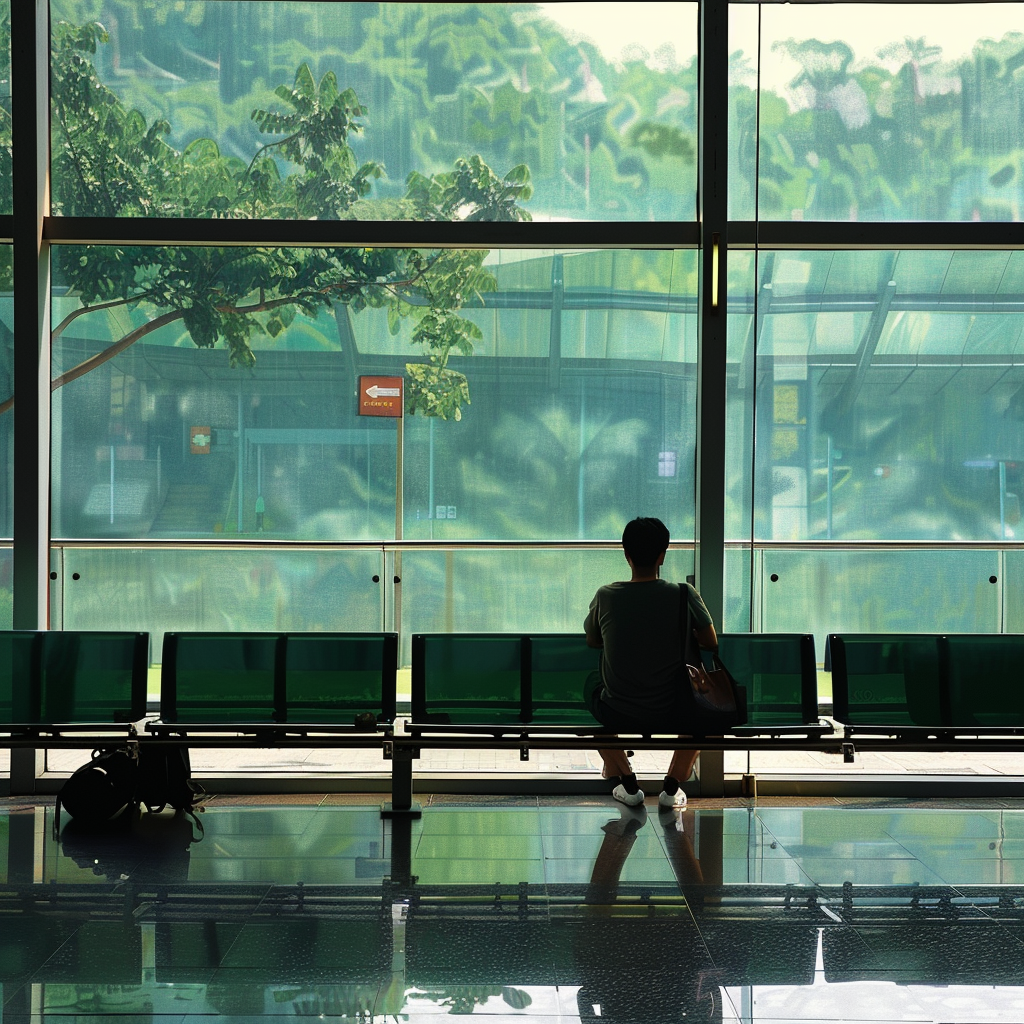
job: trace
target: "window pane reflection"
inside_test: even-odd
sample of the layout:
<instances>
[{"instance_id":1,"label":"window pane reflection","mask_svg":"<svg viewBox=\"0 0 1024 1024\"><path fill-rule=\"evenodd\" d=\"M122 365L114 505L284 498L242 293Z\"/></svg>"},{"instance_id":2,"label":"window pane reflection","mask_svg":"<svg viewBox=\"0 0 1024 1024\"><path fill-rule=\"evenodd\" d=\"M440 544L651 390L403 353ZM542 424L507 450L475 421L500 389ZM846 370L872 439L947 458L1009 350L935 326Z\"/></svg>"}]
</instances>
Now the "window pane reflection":
<instances>
[{"instance_id":1,"label":"window pane reflection","mask_svg":"<svg viewBox=\"0 0 1024 1024\"><path fill-rule=\"evenodd\" d=\"M745 479L752 477L756 540L884 540L1013 541L1019 534L1024 483L1024 375L1018 365L1024 334L1020 311L1022 253L811 252L761 252L754 277L751 256L738 259L730 327L730 528L736 538L748 534L743 522ZM756 418L755 460L750 474L750 418ZM756 402L749 390L755 371L753 335L756 328Z\"/></svg>"},{"instance_id":2,"label":"window pane reflection","mask_svg":"<svg viewBox=\"0 0 1024 1024\"><path fill-rule=\"evenodd\" d=\"M182 4L112 0L52 0L54 211L72 215L408 219L509 219L493 192L530 182L521 204L535 219L630 220L694 220L696 193L697 4L633 3L626 18L619 9L580 4L283 3L260 0ZM426 194L431 176L452 174L459 159L482 186L464 189L468 209ZM457 177L434 180L435 191L463 187ZM480 157L498 177L482 178L473 158ZM293 136L303 145L281 144Z\"/></svg>"},{"instance_id":3,"label":"window pane reflection","mask_svg":"<svg viewBox=\"0 0 1024 1024\"><path fill-rule=\"evenodd\" d=\"M1024 190L1020 156L1024 86L1017 70L1024 44L1017 8L1011 4L944 4L930 7L923 23L920 4L735 4L730 7L731 215L741 219L901 221L1019 221Z\"/></svg>"},{"instance_id":4,"label":"window pane reflection","mask_svg":"<svg viewBox=\"0 0 1024 1024\"><path fill-rule=\"evenodd\" d=\"M245 249L59 247L57 251L53 308L53 534L61 538L228 538L246 533L267 539L386 540L396 536L397 419L359 414L360 376L404 376L407 406L418 374L430 369L429 352L416 333L427 297L383 291L376 250L260 250L250 259ZM663 518L678 541L693 537L696 382L696 255L693 251L547 253L494 251L471 273L480 290L454 313L466 320L467 348L452 348L446 372L454 373L455 415L405 415L403 536L420 539L618 539L626 521L641 512ZM135 278L134 287L85 311L78 293L79 271L95 264ZM313 260L317 273L349 275L318 308L279 266L301 277ZM209 296L158 296L168 278L211 283ZM391 250L387 272L400 283L407 268ZM450 264L465 255L450 251L422 257ZM205 301L214 327L207 331L195 311ZM360 311L353 295L379 304ZM449 385L422 387L432 397ZM250 333L238 343L239 323Z\"/></svg>"}]
</instances>

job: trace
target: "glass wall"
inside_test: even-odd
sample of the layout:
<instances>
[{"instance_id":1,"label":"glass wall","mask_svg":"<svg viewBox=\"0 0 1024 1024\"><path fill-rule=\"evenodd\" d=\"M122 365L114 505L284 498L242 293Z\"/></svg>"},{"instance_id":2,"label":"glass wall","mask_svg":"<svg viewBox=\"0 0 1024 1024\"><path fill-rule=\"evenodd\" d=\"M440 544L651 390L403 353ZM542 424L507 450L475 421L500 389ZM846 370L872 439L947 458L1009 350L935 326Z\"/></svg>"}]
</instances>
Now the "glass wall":
<instances>
[{"instance_id":1,"label":"glass wall","mask_svg":"<svg viewBox=\"0 0 1024 1024\"><path fill-rule=\"evenodd\" d=\"M730 8L730 98L731 216L737 219L853 221L1020 221L1024 191L1020 122L1024 89L1018 62L1024 39L1017 5L1002 3L941 4L924 15L920 4L878 3L796 4L734 4Z\"/></svg>"},{"instance_id":2,"label":"glass wall","mask_svg":"<svg viewBox=\"0 0 1024 1024\"><path fill-rule=\"evenodd\" d=\"M819 645L830 630L1024 630L1019 584L1024 483L1024 91L1024 35L1013 4L900 4L629 4L379 4L253 0L171 4L150 0L50 0L50 131L52 215L38 231L49 245L53 375L50 434L51 624L74 628L148 628L157 639L168 628L382 628L420 629L578 629L594 587L622 572L616 542L628 518L657 514L671 527L675 578L692 573L699 521L724 525L724 550L701 549L705 584L724 593L724 630L813 630ZM13 536L13 309L10 246L0 246L0 542ZM0 18L0 218L13 210L10 44L10 21ZM725 245L726 367L700 356L720 339L697 244L704 231ZM397 416L361 416L361 377L402 377L405 404ZM698 398L724 406L726 444L699 435ZM727 28L728 59L697 59L702 14L711 47ZM728 211L697 186L726 182ZM722 122L724 150L698 126ZM0 625L12 598L0 570Z\"/></svg>"},{"instance_id":3,"label":"glass wall","mask_svg":"<svg viewBox=\"0 0 1024 1024\"><path fill-rule=\"evenodd\" d=\"M517 190L535 219L693 220L696 212L697 3L632 4L629 19L596 15L590 4L451 4L299 2L264 0L174 4L144 0L53 0L53 211L67 215L399 219L449 219L453 191L465 190L481 219L514 219L504 190ZM124 142L117 153L103 143L115 131Z\"/></svg>"},{"instance_id":4,"label":"glass wall","mask_svg":"<svg viewBox=\"0 0 1024 1024\"><path fill-rule=\"evenodd\" d=\"M359 309L340 285L330 306L310 315L302 290L273 279L262 289L246 275L230 303L224 262L276 261L303 275L311 258L321 273L345 274L366 258L366 250L282 250L251 257L241 248L107 250L61 246L54 256L55 387L52 407L53 531L55 538L227 539L239 536L317 541L388 540L396 538L397 423L394 418L360 415L359 379L373 374L411 378L429 367L411 302ZM477 283L486 286L461 310L472 342L446 363L460 381L457 417L407 415L404 426L402 533L406 539L579 540L616 539L637 506L665 519L677 541L694 539L696 344L696 255L694 251L498 252L484 253ZM154 302L152 277L197 280L220 260L219 309L227 331L250 319L245 360L224 339L202 348L190 312ZM83 308L75 275L130 260L137 284L99 307ZM266 321L291 305L301 311L271 334ZM277 303L265 316L241 311Z\"/></svg>"}]
</instances>

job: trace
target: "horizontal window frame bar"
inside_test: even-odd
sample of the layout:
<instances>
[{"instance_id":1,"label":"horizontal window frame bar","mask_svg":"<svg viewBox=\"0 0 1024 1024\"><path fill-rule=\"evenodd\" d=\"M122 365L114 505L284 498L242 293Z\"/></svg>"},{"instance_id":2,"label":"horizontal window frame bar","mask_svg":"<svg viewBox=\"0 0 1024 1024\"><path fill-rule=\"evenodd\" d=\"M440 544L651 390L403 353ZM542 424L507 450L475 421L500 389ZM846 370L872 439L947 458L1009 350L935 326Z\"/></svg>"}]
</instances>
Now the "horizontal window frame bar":
<instances>
[{"instance_id":1,"label":"horizontal window frame bar","mask_svg":"<svg viewBox=\"0 0 1024 1024\"><path fill-rule=\"evenodd\" d=\"M762 221L729 221L728 242L731 249L882 250L1000 250L1024 247L1024 222L882 222Z\"/></svg>"},{"instance_id":2,"label":"horizontal window frame bar","mask_svg":"<svg viewBox=\"0 0 1024 1024\"><path fill-rule=\"evenodd\" d=\"M683 249L700 247L702 227L698 222L533 221L529 222L296 221L238 220L195 218L124 218L47 216L43 224L43 238L55 245L210 245L223 246L489 248L530 249ZM776 249L781 250L1003 250L1024 248L1024 222L895 222L767 221L729 220L725 239L732 250ZM0 243L13 240L13 215L0 215Z\"/></svg>"},{"instance_id":3,"label":"horizontal window frame bar","mask_svg":"<svg viewBox=\"0 0 1024 1024\"><path fill-rule=\"evenodd\" d=\"M381 551L389 553L422 550L452 551L471 550L621 550L621 542L613 539L595 540L459 540L417 539L362 541L246 540L210 540L84 539L54 539L50 543L50 551L95 549L146 550L235 550ZM789 540L753 541L742 539L726 539L725 548L732 550L749 551L751 547L759 551L823 551L971 550L1024 551L1024 541L1002 540L967 541L957 540ZM669 550L692 551L696 545L691 541L670 542ZM0 551L11 546L8 538L0 542Z\"/></svg>"},{"instance_id":4,"label":"horizontal window frame bar","mask_svg":"<svg viewBox=\"0 0 1024 1024\"><path fill-rule=\"evenodd\" d=\"M246 220L238 219L62 217L45 217L42 236L52 244L189 245L284 247L370 247L555 249L578 248L611 249L619 248L658 249L696 248L700 240L700 225L695 222L467 222ZM0 218L0 236L6 231Z\"/></svg>"}]
</instances>

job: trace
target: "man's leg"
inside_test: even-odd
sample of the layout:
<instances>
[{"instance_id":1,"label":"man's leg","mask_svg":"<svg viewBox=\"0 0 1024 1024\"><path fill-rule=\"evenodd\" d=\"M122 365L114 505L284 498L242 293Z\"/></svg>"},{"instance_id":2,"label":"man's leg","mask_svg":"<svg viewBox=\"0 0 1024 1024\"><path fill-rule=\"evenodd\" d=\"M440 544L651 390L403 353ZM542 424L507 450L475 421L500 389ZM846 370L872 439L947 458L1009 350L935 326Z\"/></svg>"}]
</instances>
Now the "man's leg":
<instances>
[{"instance_id":1,"label":"man's leg","mask_svg":"<svg viewBox=\"0 0 1024 1024\"><path fill-rule=\"evenodd\" d=\"M626 751L622 749L609 749L605 748L598 751L604 762L604 776L608 778L620 777L632 774L632 769Z\"/></svg>"},{"instance_id":2,"label":"man's leg","mask_svg":"<svg viewBox=\"0 0 1024 1024\"><path fill-rule=\"evenodd\" d=\"M659 797L659 803L663 806L671 806L675 804L685 804L685 794L680 795L680 788L688 780L699 755L699 750L675 750L668 771L665 776L663 792Z\"/></svg>"}]
</instances>

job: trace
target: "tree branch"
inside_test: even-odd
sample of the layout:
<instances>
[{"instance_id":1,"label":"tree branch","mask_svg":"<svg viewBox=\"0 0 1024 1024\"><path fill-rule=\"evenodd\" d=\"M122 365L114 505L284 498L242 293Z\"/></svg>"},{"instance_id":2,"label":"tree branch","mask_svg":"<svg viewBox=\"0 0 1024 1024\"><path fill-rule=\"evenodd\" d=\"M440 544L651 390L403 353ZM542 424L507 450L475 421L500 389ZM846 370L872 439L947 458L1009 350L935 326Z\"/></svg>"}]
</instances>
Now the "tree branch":
<instances>
[{"instance_id":1,"label":"tree branch","mask_svg":"<svg viewBox=\"0 0 1024 1024\"><path fill-rule=\"evenodd\" d=\"M101 352L94 355L51 381L51 392L72 381L77 379L121 353L141 338L183 317L183 311L172 310L137 328ZM0 405L0 412L5 411Z\"/></svg>"}]
</instances>

